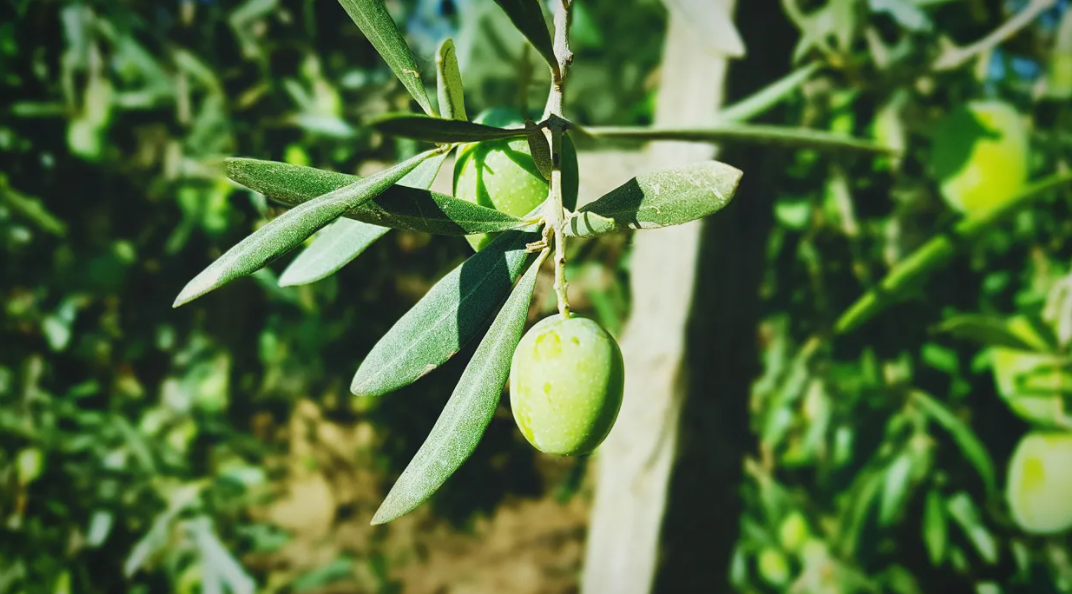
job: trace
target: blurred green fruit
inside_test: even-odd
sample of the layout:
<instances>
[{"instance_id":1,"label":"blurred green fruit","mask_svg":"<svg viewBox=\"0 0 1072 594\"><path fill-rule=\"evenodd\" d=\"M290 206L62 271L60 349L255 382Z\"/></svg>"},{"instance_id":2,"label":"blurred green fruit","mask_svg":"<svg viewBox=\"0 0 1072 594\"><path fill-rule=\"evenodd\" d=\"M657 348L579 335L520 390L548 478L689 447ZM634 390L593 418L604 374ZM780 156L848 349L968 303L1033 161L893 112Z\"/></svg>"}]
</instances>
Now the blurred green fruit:
<instances>
[{"instance_id":1,"label":"blurred green fruit","mask_svg":"<svg viewBox=\"0 0 1072 594\"><path fill-rule=\"evenodd\" d=\"M942 195L951 207L967 215L984 211L1006 202L1022 189L1027 181L1030 151L1027 128L1017 110L1010 105L999 101L976 101L954 108L938 126L932 146L932 166L939 181Z\"/></svg>"},{"instance_id":2,"label":"blurred green fruit","mask_svg":"<svg viewBox=\"0 0 1072 594\"><path fill-rule=\"evenodd\" d=\"M615 340L593 320L574 315L564 321L556 314L537 323L522 338L512 358L510 381L511 406L516 423L529 443L542 452L555 455L580 455L592 452L608 435L616 419L621 406L624 384L624 366L620 350Z\"/></svg>"},{"instance_id":3,"label":"blurred green fruit","mask_svg":"<svg viewBox=\"0 0 1072 594\"><path fill-rule=\"evenodd\" d=\"M1029 422L1049 427L1069 427L1071 421L1065 409L1064 396L1072 392L1072 374L1066 369L1064 361L1057 355L1018 350L1004 347L993 347L991 351L993 376L999 394L1014 414Z\"/></svg>"},{"instance_id":4,"label":"blurred green fruit","mask_svg":"<svg viewBox=\"0 0 1072 594\"><path fill-rule=\"evenodd\" d=\"M453 189L455 197L518 217L525 216L544 201L548 197L549 181L542 176L532 158L527 138L513 138L462 145L458 151L454 170ZM563 144L563 202L565 207L571 210L575 208L579 181L575 148L567 135ZM499 108L482 112L473 122L504 128L524 127L525 119L516 109ZM470 246L479 251L494 238L494 234L467 235Z\"/></svg>"},{"instance_id":5,"label":"blurred green fruit","mask_svg":"<svg viewBox=\"0 0 1072 594\"><path fill-rule=\"evenodd\" d=\"M758 558L758 569L761 577L769 584L776 587L785 586L791 578L789 562L785 555L780 551L771 547L766 547L760 551Z\"/></svg>"},{"instance_id":6,"label":"blurred green fruit","mask_svg":"<svg viewBox=\"0 0 1072 594\"><path fill-rule=\"evenodd\" d=\"M811 535L807 520L801 512L795 510L784 518L779 528L779 538L781 546L787 551L794 553L800 551L804 544Z\"/></svg>"},{"instance_id":7,"label":"blurred green fruit","mask_svg":"<svg viewBox=\"0 0 1072 594\"><path fill-rule=\"evenodd\" d=\"M1072 528L1072 433L1033 431L1021 438L1010 459L1007 476L1006 497L1014 521L1026 532L1037 534L1053 534L1063 532Z\"/></svg>"}]
</instances>

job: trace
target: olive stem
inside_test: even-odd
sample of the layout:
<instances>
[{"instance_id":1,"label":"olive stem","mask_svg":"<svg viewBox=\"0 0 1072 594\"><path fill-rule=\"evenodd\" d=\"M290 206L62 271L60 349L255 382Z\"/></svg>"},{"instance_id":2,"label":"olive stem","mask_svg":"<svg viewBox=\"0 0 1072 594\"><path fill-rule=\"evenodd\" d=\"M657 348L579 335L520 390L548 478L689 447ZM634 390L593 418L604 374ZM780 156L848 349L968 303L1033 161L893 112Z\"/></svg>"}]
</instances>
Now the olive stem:
<instances>
[{"instance_id":1,"label":"olive stem","mask_svg":"<svg viewBox=\"0 0 1072 594\"><path fill-rule=\"evenodd\" d=\"M573 56L568 44L568 32L572 19L572 0L561 0L554 18L555 30L554 49L558 64L557 71L553 69L550 92L545 109L544 118L547 125L543 130L549 141L552 165L548 198L545 203L545 219L548 231L553 232L555 253L554 257L555 273L554 285L560 316L564 319L570 318L570 308L568 300L568 285L565 272L566 256L564 226L566 218L563 204L561 163L563 135L567 123L562 114L562 108L565 82Z\"/></svg>"}]
</instances>

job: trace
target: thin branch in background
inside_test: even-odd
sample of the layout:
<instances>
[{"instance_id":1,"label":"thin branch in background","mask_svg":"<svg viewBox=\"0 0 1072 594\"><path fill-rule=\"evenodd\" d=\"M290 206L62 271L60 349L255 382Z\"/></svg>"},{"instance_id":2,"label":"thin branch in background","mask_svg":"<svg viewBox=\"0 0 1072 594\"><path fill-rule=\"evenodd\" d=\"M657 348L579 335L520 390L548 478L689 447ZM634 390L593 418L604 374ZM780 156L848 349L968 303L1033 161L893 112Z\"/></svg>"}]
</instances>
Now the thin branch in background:
<instances>
[{"instance_id":1,"label":"thin branch in background","mask_svg":"<svg viewBox=\"0 0 1072 594\"><path fill-rule=\"evenodd\" d=\"M1000 26L987 36L972 44L965 46L951 46L940 55L933 65L934 70L941 71L955 69L975 56L988 51L1010 38L1032 22L1043 12L1051 8L1056 4L1056 0L1033 0L1023 10Z\"/></svg>"}]
</instances>

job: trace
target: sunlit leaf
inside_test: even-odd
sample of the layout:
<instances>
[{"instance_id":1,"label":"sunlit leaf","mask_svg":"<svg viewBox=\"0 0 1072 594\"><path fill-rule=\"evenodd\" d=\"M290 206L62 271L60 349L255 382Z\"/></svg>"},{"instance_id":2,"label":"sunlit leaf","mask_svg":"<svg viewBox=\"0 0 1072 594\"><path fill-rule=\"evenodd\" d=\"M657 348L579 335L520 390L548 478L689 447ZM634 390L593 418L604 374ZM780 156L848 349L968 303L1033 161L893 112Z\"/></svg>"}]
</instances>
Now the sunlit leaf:
<instances>
[{"instance_id":1,"label":"sunlit leaf","mask_svg":"<svg viewBox=\"0 0 1072 594\"><path fill-rule=\"evenodd\" d=\"M522 335L532 294L543 257L534 262L513 290L478 347L436 423L423 444L399 478L374 516L372 525L387 523L413 510L430 497L468 458L476 448L494 414L503 388L509 375L512 355Z\"/></svg>"},{"instance_id":2,"label":"sunlit leaf","mask_svg":"<svg viewBox=\"0 0 1072 594\"><path fill-rule=\"evenodd\" d=\"M418 114L401 113L383 115L365 123L369 126L386 135L402 137L437 143L466 143L507 138L523 137L527 134L524 128L507 129L464 121L425 116Z\"/></svg>"},{"instance_id":3,"label":"sunlit leaf","mask_svg":"<svg viewBox=\"0 0 1072 594\"><path fill-rule=\"evenodd\" d=\"M231 594L254 594L256 587L255 582L248 574L227 548L220 541L213 528L211 520L203 517L189 521L187 524L194 533L203 569L211 567L211 571L227 588Z\"/></svg>"},{"instance_id":4,"label":"sunlit leaf","mask_svg":"<svg viewBox=\"0 0 1072 594\"><path fill-rule=\"evenodd\" d=\"M230 249L187 284L176 299L173 308L183 305L234 279L252 273L298 246L314 233L353 209L381 194L422 162L435 154L429 150L383 171L321 196L285 212L262 227Z\"/></svg>"},{"instance_id":5,"label":"sunlit leaf","mask_svg":"<svg viewBox=\"0 0 1072 594\"><path fill-rule=\"evenodd\" d=\"M333 274L362 253L374 242L388 232L390 228L356 221L346 218L340 218L320 232L314 239L283 272L279 280L279 286L291 286L315 282ZM445 154L426 160L400 180L399 184L426 190L433 183L446 156Z\"/></svg>"},{"instance_id":6,"label":"sunlit leaf","mask_svg":"<svg viewBox=\"0 0 1072 594\"><path fill-rule=\"evenodd\" d=\"M381 55L426 114L434 115L413 54L387 9L383 0L338 0L344 9L377 51Z\"/></svg>"},{"instance_id":7,"label":"sunlit leaf","mask_svg":"<svg viewBox=\"0 0 1072 594\"><path fill-rule=\"evenodd\" d=\"M879 508L879 523L883 526L891 526L903 507L909 490L912 470L913 458L909 453L905 452L898 456L886 469L884 474L882 498Z\"/></svg>"},{"instance_id":8,"label":"sunlit leaf","mask_svg":"<svg viewBox=\"0 0 1072 594\"><path fill-rule=\"evenodd\" d=\"M713 214L727 205L735 194L743 172L731 166L715 161L708 161L637 176L597 200L586 205L570 215L565 230L567 235L575 237L587 237L631 229L651 229L681 224Z\"/></svg>"},{"instance_id":9,"label":"sunlit leaf","mask_svg":"<svg viewBox=\"0 0 1072 594\"><path fill-rule=\"evenodd\" d=\"M871 141L841 134L799 127L736 123L725 123L711 126L688 128L631 127L588 127L578 130L584 134L597 138L639 141L677 141L717 143L721 145L759 145L799 149L806 148L831 152L858 152L880 154L893 154L894 150L890 147L880 145Z\"/></svg>"},{"instance_id":10,"label":"sunlit leaf","mask_svg":"<svg viewBox=\"0 0 1072 594\"><path fill-rule=\"evenodd\" d=\"M912 392L913 400L925 414L949 432L954 441L965 457L977 471L983 481L988 493L992 495L996 492L996 472L990 456L985 447L973 431L958 417L941 403L923 392L916 391Z\"/></svg>"},{"instance_id":11,"label":"sunlit leaf","mask_svg":"<svg viewBox=\"0 0 1072 594\"><path fill-rule=\"evenodd\" d=\"M539 233L527 231L507 231L445 276L381 338L362 362L352 381L351 392L359 396L377 396L389 393L413 382L445 362L478 333L503 301L530 257L525 244L538 240Z\"/></svg>"},{"instance_id":12,"label":"sunlit leaf","mask_svg":"<svg viewBox=\"0 0 1072 594\"><path fill-rule=\"evenodd\" d=\"M466 113L462 80L453 41L448 37L439 46L436 57L437 77L437 89L439 108L442 118L464 121L468 119Z\"/></svg>"},{"instance_id":13,"label":"sunlit leaf","mask_svg":"<svg viewBox=\"0 0 1072 594\"><path fill-rule=\"evenodd\" d=\"M958 492L947 501L947 507L950 517L958 524L968 537L984 561L992 565L998 561L998 545L994 537L983 524L975 504L965 492Z\"/></svg>"},{"instance_id":14,"label":"sunlit leaf","mask_svg":"<svg viewBox=\"0 0 1072 594\"><path fill-rule=\"evenodd\" d=\"M945 507L939 492L932 490L927 493L924 511L922 528L923 532L923 537L932 566L938 566L944 561L948 539L948 528L946 520Z\"/></svg>"},{"instance_id":15,"label":"sunlit leaf","mask_svg":"<svg viewBox=\"0 0 1072 594\"><path fill-rule=\"evenodd\" d=\"M540 5L539 0L494 0L503 9L515 26L530 42L545 60L554 72L558 70L558 63L554 53L554 49L550 33Z\"/></svg>"},{"instance_id":16,"label":"sunlit leaf","mask_svg":"<svg viewBox=\"0 0 1072 594\"><path fill-rule=\"evenodd\" d=\"M423 189L405 186L401 182L390 186L375 198L344 212L344 217L370 224L397 229L445 235L462 235L500 231L518 228L524 224L521 220L491 208L482 207L447 195ZM228 175L231 179L279 203L296 207L327 193L333 192L360 181L361 177L280 162L249 159L229 159L227 163Z\"/></svg>"}]
</instances>

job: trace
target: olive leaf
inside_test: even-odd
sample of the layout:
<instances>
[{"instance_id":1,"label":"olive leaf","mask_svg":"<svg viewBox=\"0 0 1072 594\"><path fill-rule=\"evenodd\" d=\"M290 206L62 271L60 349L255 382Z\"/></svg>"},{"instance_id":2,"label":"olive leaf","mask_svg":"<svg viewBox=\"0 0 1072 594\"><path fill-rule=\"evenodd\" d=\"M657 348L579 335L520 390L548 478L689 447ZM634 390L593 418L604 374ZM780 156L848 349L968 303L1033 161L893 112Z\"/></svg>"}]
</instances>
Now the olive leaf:
<instances>
[{"instance_id":1,"label":"olive leaf","mask_svg":"<svg viewBox=\"0 0 1072 594\"><path fill-rule=\"evenodd\" d=\"M989 346L996 346L1025 351L1039 350L1044 351L1047 347L1043 344L1033 344L1017 333L1011 328L1008 321L999 317L983 314L959 314L945 321L938 327L936 331L947 333L957 338L974 341Z\"/></svg>"},{"instance_id":2,"label":"olive leaf","mask_svg":"<svg viewBox=\"0 0 1072 594\"><path fill-rule=\"evenodd\" d=\"M501 231L523 227L527 222L490 208L483 207L437 192L396 184L390 186L374 199L346 211L343 216L357 221L390 228L444 235L463 235ZM356 183L361 177L279 162L250 159L228 159L227 174L230 179L275 201L290 206L299 206L323 194Z\"/></svg>"},{"instance_id":3,"label":"olive leaf","mask_svg":"<svg viewBox=\"0 0 1072 594\"><path fill-rule=\"evenodd\" d=\"M959 491L949 498L946 504L949 515L961 528L971 541L982 558L989 564L993 565L997 563L999 554L998 545L994 536L984 525L979 515L978 509L968 494L963 491Z\"/></svg>"},{"instance_id":4,"label":"olive leaf","mask_svg":"<svg viewBox=\"0 0 1072 594\"><path fill-rule=\"evenodd\" d=\"M1072 173L1060 173L1045 178L1029 185L1003 203L964 219L955 226L951 234L944 234L933 238L892 267L884 278L845 310L835 323L835 332L844 334L852 331L900 299L909 291L920 286L930 275L949 263L963 244L974 239L1044 192L1072 181Z\"/></svg>"},{"instance_id":5,"label":"olive leaf","mask_svg":"<svg viewBox=\"0 0 1072 594\"><path fill-rule=\"evenodd\" d=\"M976 470L982 479L987 491L991 496L997 491L996 472L990 456L985 447L976 435L963 421L936 399L920 391L913 391L911 395L913 400L925 414L944 428L951 436L967 460Z\"/></svg>"},{"instance_id":6,"label":"olive leaf","mask_svg":"<svg viewBox=\"0 0 1072 594\"><path fill-rule=\"evenodd\" d=\"M540 238L540 233L528 230L506 231L445 276L381 338L361 364L352 381L351 392L359 396L380 396L410 384L445 362L474 337L509 292L530 257L525 245Z\"/></svg>"},{"instance_id":7,"label":"olive leaf","mask_svg":"<svg viewBox=\"0 0 1072 594\"><path fill-rule=\"evenodd\" d=\"M591 127L581 128L574 126L580 133L596 138L642 141L672 141L709 142L727 145L734 144L763 145L799 149L805 148L829 152L859 152L881 154L896 154L894 148L842 134L797 127L735 123L728 122L711 126L684 129L649 127Z\"/></svg>"},{"instance_id":8,"label":"olive leaf","mask_svg":"<svg viewBox=\"0 0 1072 594\"><path fill-rule=\"evenodd\" d=\"M524 128L502 128L464 121L440 118L408 113L393 113L367 120L366 125L386 135L402 137L437 143L466 143L526 136L527 132Z\"/></svg>"},{"instance_id":9,"label":"olive leaf","mask_svg":"<svg viewBox=\"0 0 1072 594\"><path fill-rule=\"evenodd\" d=\"M437 80L437 93L441 118L467 121L467 116L465 108L463 86L453 39L447 38L439 45L436 56Z\"/></svg>"},{"instance_id":10,"label":"olive leaf","mask_svg":"<svg viewBox=\"0 0 1072 594\"><path fill-rule=\"evenodd\" d=\"M362 253L377 240L392 229L343 218L340 218L322 230L316 237L313 242L302 251L281 274L277 284L281 287L295 286L312 283L323 279L333 274Z\"/></svg>"},{"instance_id":11,"label":"olive leaf","mask_svg":"<svg viewBox=\"0 0 1072 594\"><path fill-rule=\"evenodd\" d=\"M532 294L544 255L540 255L516 285L471 359L437 421L423 444L394 485L373 517L372 525L384 524L410 512L427 500L468 458L476 448L493 416L510 372L512 355L522 335Z\"/></svg>"},{"instance_id":12,"label":"olive leaf","mask_svg":"<svg viewBox=\"0 0 1072 594\"><path fill-rule=\"evenodd\" d=\"M344 218L340 218L320 232L313 240L284 271L278 281L279 286L291 286L315 282L333 274L362 253L373 243L388 232L389 228ZM423 162L399 181L399 185L405 185L420 189L426 189L432 185L447 155L443 154Z\"/></svg>"},{"instance_id":13,"label":"olive leaf","mask_svg":"<svg viewBox=\"0 0 1072 594\"><path fill-rule=\"evenodd\" d=\"M743 173L738 169L718 161L709 161L635 176L629 181L571 214L566 221L565 234L572 237L588 237L631 229L651 229L681 224L713 214L727 205L734 196Z\"/></svg>"},{"instance_id":14,"label":"olive leaf","mask_svg":"<svg viewBox=\"0 0 1072 594\"><path fill-rule=\"evenodd\" d=\"M518 30L528 39L554 72L558 71L559 67L549 30L542 11L539 0L494 0L501 7Z\"/></svg>"},{"instance_id":15,"label":"olive leaf","mask_svg":"<svg viewBox=\"0 0 1072 594\"><path fill-rule=\"evenodd\" d=\"M425 112L430 115L434 114L416 62L410 49L385 5L384 0L338 0L344 9Z\"/></svg>"},{"instance_id":16,"label":"olive leaf","mask_svg":"<svg viewBox=\"0 0 1072 594\"><path fill-rule=\"evenodd\" d=\"M252 273L303 243L310 236L352 209L378 196L425 160L435 155L437 151L427 151L380 172L329 192L285 212L239 242L188 283L176 298L173 308L185 304L239 277Z\"/></svg>"},{"instance_id":17,"label":"olive leaf","mask_svg":"<svg viewBox=\"0 0 1072 594\"><path fill-rule=\"evenodd\" d=\"M935 490L929 490L926 499L922 525L923 537L932 566L937 566L944 560L948 541L948 529L945 510L940 493Z\"/></svg>"},{"instance_id":18,"label":"olive leaf","mask_svg":"<svg viewBox=\"0 0 1072 594\"><path fill-rule=\"evenodd\" d=\"M533 160L539 172L545 179L550 180L551 178L553 166L550 147L547 137L541 129L536 126L533 122L527 121L526 126L528 146Z\"/></svg>"},{"instance_id":19,"label":"olive leaf","mask_svg":"<svg viewBox=\"0 0 1072 594\"><path fill-rule=\"evenodd\" d=\"M893 524L896 517L902 510L911 484L911 476L913 464L913 457L907 452L901 452L885 470L884 475L882 496L879 506L879 523L883 526L889 526Z\"/></svg>"}]
</instances>

